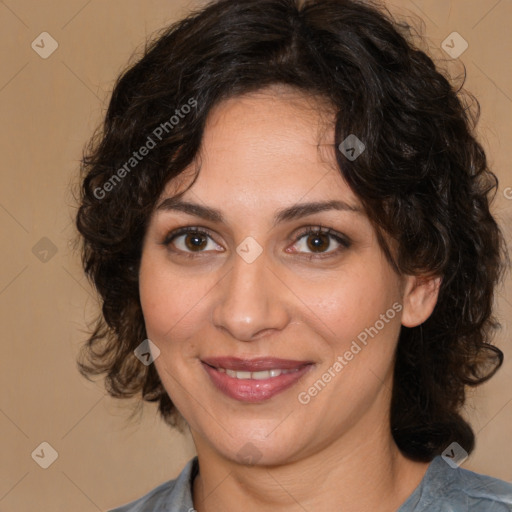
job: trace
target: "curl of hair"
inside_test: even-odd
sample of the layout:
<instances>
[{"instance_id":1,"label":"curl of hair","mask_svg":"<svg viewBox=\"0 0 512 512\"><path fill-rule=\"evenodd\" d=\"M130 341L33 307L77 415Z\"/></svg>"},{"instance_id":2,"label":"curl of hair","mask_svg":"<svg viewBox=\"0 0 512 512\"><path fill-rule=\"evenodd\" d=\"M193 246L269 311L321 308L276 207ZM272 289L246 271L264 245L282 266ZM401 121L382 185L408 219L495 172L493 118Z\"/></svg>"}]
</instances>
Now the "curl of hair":
<instances>
[{"instance_id":1,"label":"curl of hair","mask_svg":"<svg viewBox=\"0 0 512 512\"><path fill-rule=\"evenodd\" d=\"M311 97L329 101L335 116L335 146L352 133L365 143L366 150L352 162L336 151L339 171L362 202L377 231L382 248L397 271L417 276L442 276L438 302L431 316L418 328L401 328L396 354L390 425L397 446L411 459L429 461L455 440L470 453L474 446L474 432L460 414L468 386L477 386L492 376L502 363L503 353L489 342L498 324L492 310L495 288L502 275L506 253L502 235L489 209L498 180L488 168L485 153L473 134L480 108L472 96L456 90L427 55L408 40L409 26L396 22L386 10L355 0L220 0L170 26L145 48L143 56L117 79L103 124L84 151L77 225L81 237L83 266L102 299L102 312L79 358L79 370L86 376L105 374L107 391L115 397L131 397L140 393L145 401L157 401L161 415L171 425L180 427L181 417L165 391L153 365L143 366L132 352L147 337L137 287L142 243L149 217L166 183L180 174L197 157L208 112L221 100L261 89L272 84L286 84ZM97 191L119 170L162 122L193 97L198 105L169 130L143 160L99 200ZM396 258L392 256L383 234L388 234L396 245ZM465 102L468 97L474 100L475 110Z\"/></svg>"}]
</instances>

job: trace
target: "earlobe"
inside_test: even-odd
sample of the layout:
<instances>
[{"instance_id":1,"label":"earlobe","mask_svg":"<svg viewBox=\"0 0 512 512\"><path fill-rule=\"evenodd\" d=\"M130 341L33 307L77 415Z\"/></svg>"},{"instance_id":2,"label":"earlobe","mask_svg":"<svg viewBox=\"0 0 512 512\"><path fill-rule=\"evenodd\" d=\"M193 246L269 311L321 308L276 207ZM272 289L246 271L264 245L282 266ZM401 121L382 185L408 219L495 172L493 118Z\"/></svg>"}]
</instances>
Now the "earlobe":
<instances>
[{"instance_id":1,"label":"earlobe","mask_svg":"<svg viewBox=\"0 0 512 512\"><path fill-rule=\"evenodd\" d=\"M415 327L426 321L432 313L437 302L442 278L438 276L424 277L426 276L408 276L404 287L403 298L403 310L401 323L406 327Z\"/></svg>"}]
</instances>

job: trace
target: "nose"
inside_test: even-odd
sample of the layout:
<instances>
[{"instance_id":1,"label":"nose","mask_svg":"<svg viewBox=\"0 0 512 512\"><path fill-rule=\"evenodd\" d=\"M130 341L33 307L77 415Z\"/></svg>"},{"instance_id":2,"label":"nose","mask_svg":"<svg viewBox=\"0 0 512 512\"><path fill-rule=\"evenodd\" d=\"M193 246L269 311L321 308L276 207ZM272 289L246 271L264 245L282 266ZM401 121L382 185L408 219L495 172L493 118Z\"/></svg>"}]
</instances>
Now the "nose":
<instances>
[{"instance_id":1,"label":"nose","mask_svg":"<svg viewBox=\"0 0 512 512\"><path fill-rule=\"evenodd\" d=\"M264 252L255 261L248 263L239 255L235 253L233 267L224 278L218 284L212 316L213 323L217 328L225 331L238 341L252 341L272 332L284 329L290 320L290 311L287 306L286 297L290 292L269 266Z\"/></svg>"}]
</instances>

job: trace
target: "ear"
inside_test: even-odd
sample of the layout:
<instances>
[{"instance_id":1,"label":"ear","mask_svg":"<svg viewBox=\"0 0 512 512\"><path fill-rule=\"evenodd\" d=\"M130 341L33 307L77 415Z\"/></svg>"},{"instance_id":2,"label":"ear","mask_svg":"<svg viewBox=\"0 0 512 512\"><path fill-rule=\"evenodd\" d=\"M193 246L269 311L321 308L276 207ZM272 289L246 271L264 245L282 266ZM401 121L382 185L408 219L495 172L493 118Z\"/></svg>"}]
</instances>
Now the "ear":
<instances>
[{"instance_id":1,"label":"ear","mask_svg":"<svg viewBox=\"0 0 512 512\"><path fill-rule=\"evenodd\" d=\"M401 323L406 327L414 327L419 325L426 321L432 313L437 302L442 278L438 276L424 277L426 276L407 276L405 282L403 289L403 309Z\"/></svg>"}]
</instances>

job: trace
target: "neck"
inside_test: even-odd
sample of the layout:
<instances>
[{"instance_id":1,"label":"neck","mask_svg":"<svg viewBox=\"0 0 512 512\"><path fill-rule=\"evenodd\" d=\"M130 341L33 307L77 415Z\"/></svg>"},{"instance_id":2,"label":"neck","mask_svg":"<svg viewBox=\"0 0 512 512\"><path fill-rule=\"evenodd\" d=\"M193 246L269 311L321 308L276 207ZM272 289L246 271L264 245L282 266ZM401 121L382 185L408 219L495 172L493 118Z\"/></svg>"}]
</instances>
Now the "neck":
<instances>
[{"instance_id":1,"label":"neck","mask_svg":"<svg viewBox=\"0 0 512 512\"><path fill-rule=\"evenodd\" d=\"M245 466L221 456L196 438L200 472L193 484L194 507L199 512L238 512L242 503L246 512L276 512L294 510L340 510L354 512L363 510L396 511L420 482L428 467L428 463L413 462L402 455L393 440L388 428L373 428L366 432L349 433L340 440L329 444L312 454L282 465L264 466Z\"/></svg>"}]
</instances>

